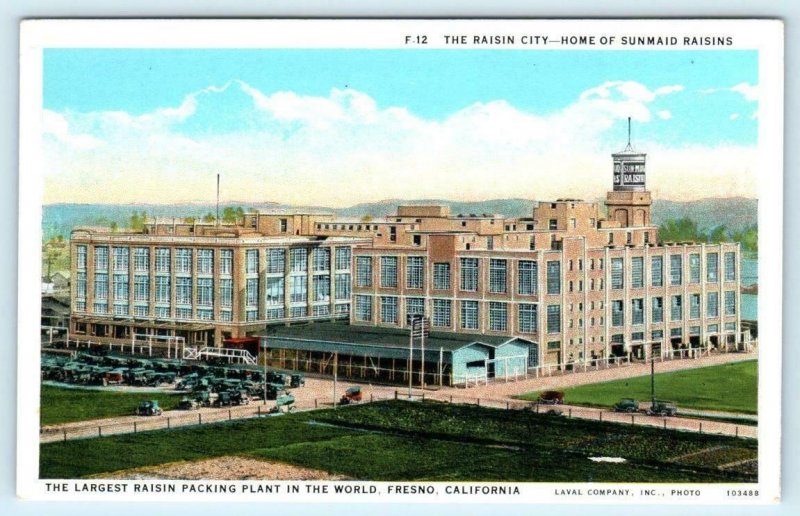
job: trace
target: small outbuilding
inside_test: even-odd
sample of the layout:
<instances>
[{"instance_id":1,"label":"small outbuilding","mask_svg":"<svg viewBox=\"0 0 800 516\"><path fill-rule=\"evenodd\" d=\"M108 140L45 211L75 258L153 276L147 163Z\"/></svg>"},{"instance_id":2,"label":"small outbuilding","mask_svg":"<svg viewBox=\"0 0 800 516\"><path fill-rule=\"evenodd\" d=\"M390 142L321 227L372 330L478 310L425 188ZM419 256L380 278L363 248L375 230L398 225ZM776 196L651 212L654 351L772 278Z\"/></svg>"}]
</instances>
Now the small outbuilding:
<instances>
[{"instance_id":1,"label":"small outbuilding","mask_svg":"<svg viewBox=\"0 0 800 516\"><path fill-rule=\"evenodd\" d=\"M261 349L266 351L268 363L276 367L332 376L335 368L339 377L357 380L407 384L411 373L413 384L419 385L423 377L425 385L458 385L487 381L491 378L523 378L527 373L529 350L536 344L524 338L509 336L461 334L444 332L431 332L422 342L418 337L412 342L408 331L390 328L351 325L341 322L319 322L299 325L269 327L261 336Z\"/></svg>"}]
</instances>

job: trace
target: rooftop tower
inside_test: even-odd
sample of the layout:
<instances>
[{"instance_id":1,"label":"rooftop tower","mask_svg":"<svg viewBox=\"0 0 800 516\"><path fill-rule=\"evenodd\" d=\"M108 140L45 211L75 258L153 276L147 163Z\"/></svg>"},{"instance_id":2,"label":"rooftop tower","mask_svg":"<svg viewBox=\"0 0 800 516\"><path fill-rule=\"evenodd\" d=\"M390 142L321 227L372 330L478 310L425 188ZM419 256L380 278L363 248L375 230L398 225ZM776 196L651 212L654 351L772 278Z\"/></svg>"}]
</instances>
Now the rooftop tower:
<instances>
[{"instance_id":1,"label":"rooftop tower","mask_svg":"<svg viewBox=\"0 0 800 516\"><path fill-rule=\"evenodd\" d=\"M628 116L628 143L624 150L612 154L613 164L613 191L607 192L607 202L609 219L619 222L622 227L638 227L650 225L650 210L652 202L650 192L646 190L646 154L635 150L631 143L631 120Z\"/></svg>"}]
</instances>

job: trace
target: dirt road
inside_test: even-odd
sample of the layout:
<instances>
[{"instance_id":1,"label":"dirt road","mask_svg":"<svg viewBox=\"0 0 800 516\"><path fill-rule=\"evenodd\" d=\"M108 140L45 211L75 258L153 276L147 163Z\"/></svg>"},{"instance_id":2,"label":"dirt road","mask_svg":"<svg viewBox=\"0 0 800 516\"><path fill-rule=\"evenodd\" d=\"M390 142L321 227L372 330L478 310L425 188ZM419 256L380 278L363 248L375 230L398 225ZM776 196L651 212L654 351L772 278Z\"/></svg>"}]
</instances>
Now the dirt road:
<instances>
[{"instance_id":1,"label":"dirt road","mask_svg":"<svg viewBox=\"0 0 800 516\"><path fill-rule=\"evenodd\" d=\"M262 416L267 414L276 402L270 401L235 407L207 408L191 411L174 410L165 412L160 416L127 416L54 425L41 428L40 443L171 428ZM605 370L570 373L562 375L507 382L499 381L466 389L451 387L424 391L424 398L457 403L464 403L508 409L520 409L534 404L517 400L512 396L532 391L554 389L645 375L649 374L649 365L633 364ZM618 414L607 410L575 406L562 406L562 416L633 424L745 437L757 437L757 427L695 418L662 418L643 415ZM330 408L347 387L359 384L349 381L334 382L327 379L307 378L305 386L293 390L296 410L310 410ZM656 367L658 372L701 367L754 359L755 355L737 353L692 359L661 362ZM407 398L409 389L398 386L361 384L364 402L392 399L397 395L401 399ZM423 398L423 391L416 389L412 393L415 399Z\"/></svg>"}]
</instances>

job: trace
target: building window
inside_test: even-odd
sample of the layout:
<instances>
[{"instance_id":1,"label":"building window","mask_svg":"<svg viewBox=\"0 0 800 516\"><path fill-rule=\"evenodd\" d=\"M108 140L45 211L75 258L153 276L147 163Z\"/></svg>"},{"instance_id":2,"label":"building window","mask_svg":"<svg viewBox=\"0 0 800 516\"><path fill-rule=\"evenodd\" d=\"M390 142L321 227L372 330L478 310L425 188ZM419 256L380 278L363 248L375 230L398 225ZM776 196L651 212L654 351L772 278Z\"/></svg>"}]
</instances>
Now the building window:
<instances>
[{"instance_id":1,"label":"building window","mask_svg":"<svg viewBox=\"0 0 800 516\"><path fill-rule=\"evenodd\" d=\"M653 256L651 259L651 285L654 287L663 287L663 256Z\"/></svg>"},{"instance_id":2,"label":"building window","mask_svg":"<svg viewBox=\"0 0 800 516\"><path fill-rule=\"evenodd\" d=\"M95 302L93 306L93 313L98 314L104 314L108 313L108 304L105 302Z\"/></svg>"},{"instance_id":3,"label":"building window","mask_svg":"<svg viewBox=\"0 0 800 516\"><path fill-rule=\"evenodd\" d=\"M147 317L149 314L149 309L148 305L135 305L134 308L134 317Z\"/></svg>"},{"instance_id":4,"label":"building window","mask_svg":"<svg viewBox=\"0 0 800 516\"><path fill-rule=\"evenodd\" d=\"M155 317L158 318L165 319L170 318L170 308L168 307L162 307L156 306L155 309Z\"/></svg>"},{"instance_id":5,"label":"building window","mask_svg":"<svg viewBox=\"0 0 800 516\"><path fill-rule=\"evenodd\" d=\"M479 328L479 305L478 301L472 301L466 300L461 302L461 329L476 330Z\"/></svg>"},{"instance_id":6,"label":"building window","mask_svg":"<svg viewBox=\"0 0 800 516\"><path fill-rule=\"evenodd\" d=\"M681 337L682 335L682 328L678 327L680 328L671 328L670 331L670 336L673 337Z\"/></svg>"},{"instance_id":7,"label":"building window","mask_svg":"<svg viewBox=\"0 0 800 516\"><path fill-rule=\"evenodd\" d=\"M700 254L696 253L689 254L689 271L690 273L689 282L693 284L700 283Z\"/></svg>"},{"instance_id":8,"label":"building window","mask_svg":"<svg viewBox=\"0 0 800 516\"><path fill-rule=\"evenodd\" d=\"M145 302L149 301L149 277L146 275L135 275L134 280L134 301Z\"/></svg>"},{"instance_id":9,"label":"building window","mask_svg":"<svg viewBox=\"0 0 800 516\"><path fill-rule=\"evenodd\" d=\"M137 247L135 250L135 259L134 268L136 272L149 272L149 248Z\"/></svg>"},{"instance_id":10,"label":"building window","mask_svg":"<svg viewBox=\"0 0 800 516\"><path fill-rule=\"evenodd\" d=\"M285 301L285 277L268 277L266 280L266 305L283 305Z\"/></svg>"},{"instance_id":11,"label":"building window","mask_svg":"<svg viewBox=\"0 0 800 516\"><path fill-rule=\"evenodd\" d=\"M663 322L663 297L653 297L652 300L652 323L659 323Z\"/></svg>"},{"instance_id":12,"label":"building window","mask_svg":"<svg viewBox=\"0 0 800 516\"><path fill-rule=\"evenodd\" d=\"M246 306L249 308L257 308L259 295L258 296L259 282L259 278L247 278L246 283Z\"/></svg>"},{"instance_id":13,"label":"building window","mask_svg":"<svg viewBox=\"0 0 800 516\"><path fill-rule=\"evenodd\" d=\"M280 232L285 233L288 231L288 219L284 218L280 218L282 219L279 219L279 228Z\"/></svg>"},{"instance_id":14,"label":"building window","mask_svg":"<svg viewBox=\"0 0 800 516\"><path fill-rule=\"evenodd\" d=\"M518 263L518 293L521 295L535 295L538 289L538 267L536 261L524 260L520 260Z\"/></svg>"},{"instance_id":15,"label":"building window","mask_svg":"<svg viewBox=\"0 0 800 516\"><path fill-rule=\"evenodd\" d=\"M372 322L372 296L356 295L355 298L355 320L363 322Z\"/></svg>"},{"instance_id":16,"label":"building window","mask_svg":"<svg viewBox=\"0 0 800 516\"><path fill-rule=\"evenodd\" d=\"M388 297L384 296L380 298L381 312L381 322L387 324L397 324L398 316L398 310L397 297Z\"/></svg>"},{"instance_id":17,"label":"building window","mask_svg":"<svg viewBox=\"0 0 800 516\"><path fill-rule=\"evenodd\" d=\"M500 302L489 302L489 329L493 331L507 331L508 321L507 304Z\"/></svg>"},{"instance_id":18,"label":"building window","mask_svg":"<svg viewBox=\"0 0 800 516\"><path fill-rule=\"evenodd\" d=\"M176 280L176 304L191 305L192 303L192 282L191 278L185 277L178 277Z\"/></svg>"},{"instance_id":19,"label":"building window","mask_svg":"<svg viewBox=\"0 0 800 516\"><path fill-rule=\"evenodd\" d=\"M637 325L644 324L645 317L644 310L644 299L641 298L631 299L632 315L632 324Z\"/></svg>"},{"instance_id":20,"label":"building window","mask_svg":"<svg viewBox=\"0 0 800 516\"><path fill-rule=\"evenodd\" d=\"M736 291L725 291L724 296L724 305L725 315L736 315Z\"/></svg>"},{"instance_id":21,"label":"building window","mask_svg":"<svg viewBox=\"0 0 800 516\"><path fill-rule=\"evenodd\" d=\"M290 307L290 318L298 318L307 317L308 311L306 306L297 306L293 307Z\"/></svg>"},{"instance_id":22,"label":"building window","mask_svg":"<svg viewBox=\"0 0 800 516\"><path fill-rule=\"evenodd\" d=\"M460 258L461 272L461 276L460 289L463 291L477 291L478 287L479 267L477 258Z\"/></svg>"},{"instance_id":23,"label":"building window","mask_svg":"<svg viewBox=\"0 0 800 516\"><path fill-rule=\"evenodd\" d=\"M312 315L317 317L330 315L330 306L326 304L327 305L318 305L313 307L313 310Z\"/></svg>"},{"instance_id":24,"label":"building window","mask_svg":"<svg viewBox=\"0 0 800 516\"><path fill-rule=\"evenodd\" d=\"M197 319L202 320L212 320L213 318L213 310L205 309L198 309L197 312Z\"/></svg>"},{"instance_id":25,"label":"building window","mask_svg":"<svg viewBox=\"0 0 800 516\"><path fill-rule=\"evenodd\" d=\"M313 276L312 284L314 301L330 301L330 276L326 274L327 275L317 275Z\"/></svg>"},{"instance_id":26,"label":"building window","mask_svg":"<svg viewBox=\"0 0 800 516\"><path fill-rule=\"evenodd\" d=\"M538 331L538 305L527 303L520 303L518 306L518 325L520 333L534 333Z\"/></svg>"},{"instance_id":27,"label":"building window","mask_svg":"<svg viewBox=\"0 0 800 516\"><path fill-rule=\"evenodd\" d=\"M719 332L719 325L717 324L712 324L707 326L707 332L711 334L715 334Z\"/></svg>"},{"instance_id":28,"label":"building window","mask_svg":"<svg viewBox=\"0 0 800 516\"><path fill-rule=\"evenodd\" d=\"M285 249L269 249L266 251L267 255L267 274L285 274L285 259L286 253Z\"/></svg>"},{"instance_id":29,"label":"building window","mask_svg":"<svg viewBox=\"0 0 800 516\"><path fill-rule=\"evenodd\" d=\"M228 308L232 307L233 291L233 281L230 279L220 279L220 306Z\"/></svg>"},{"instance_id":30,"label":"building window","mask_svg":"<svg viewBox=\"0 0 800 516\"><path fill-rule=\"evenodd\" d=\"M664 336L663 330L655 330L651 332L651 338L654 340L662 340Z\"/></svg>"},{"instance_id":31,"label":"building window","mask_svg":"<svg viewBox=\"0 0 800 516\"><path fill-rule=\"evenodd\" d=\"M643 257L631 257L631 284L632 288L643 288L644 284L643 267Z\"/></svg>"},{"instance_id":32,"label":"building window","mask_svg":"<svg viewBox=\"0 0 800 516\"><path fill-rule=\"evenodd\" d=\"M489 282L489 289L491 293L505 293L507 289L507 260L499 259L490 259L490 264L489 271L490 275Z\"/></svg>"},{"instance_id":33,"label":"building window","mask_svg":"<svg viewBox=\"0 0 800 516\"><path fill-rule=\"evenodd\" d=\"M549 224L548 226L549 230L557 230L557 219L549 219Z\"/></svg>"},{"instance_id":34,"label":"building window","mask_svg":"<svg viewBox=\"0 0 800 516\"><path fill-rule=\"evenodd\" d=\"M113 254L112 258L113 262L113 271L126 272L129 270L129 248L125 247L113 247Z\"/></svg>"},{"instance_id":35,"label":"building window","mask_svg":"<svg viewBox=\"0 0 800 516\"><path fill-rule=\"evenodd\" d=\"M128 274L113 274L114 288L114 301L123 301L127 302L129 293Z\"/></svg>"},{"instance_id":36,"label":"building window","mask_svg":"<svg viewBox=\"0 0 800 516\"><path fill-rule=\"evenodd\" d=\"M348 303L337 303L334 308L336 314L349 314L350 312L350 304Z\"/></svg>"},{"instance_id":37,"label":"building window","mask_svg":"<svg viewBox=\"0 0 800 516\"><path fill-rule=\"evenodd\" d=\"M308 269L308 252L306 248L294 248L290 250L290 270L294 273L305 273Z\"/></svg>"},{"instance_id":38,"label":"building window","mask_svg":"<svg viewBox=\"0 0 800 516\"><path fill-rule=\"evenodd\" d=\"M222 310L224 311L220 311L220 313L219 320L225 322L231 322L232 320L232 311L228 310Z\"/></svg>"},{"instance_id":39,"label":"building window","mask_svg":"<svg viewBox=\"0 0 800 516\"><path fill-rule=\"evenodd\" d=\"M213 306L213 294L214 288L213 283L213 279L209 278L197 278L197 305L206 307Z\"/></svg>"},{"instance_id":40,"label":"building window","mask_svg":"<svg viewBox=\"0 0 800 516\"><path fill-rule=\"evenodd\" d=\"M251 322L259 320L258 319L258 310L254 309L247 309L245 313L245 317L247 322Z\"/></svg>"},{"instance_id":41,"label":"building window","mask_svg":"<svg viewBox=\"0 0 800 516\"><path fill-rule=\"evenodd\" d=\"M181 274L191 274L192 270L192 249L180 248L176 250L176 273Z\"/></svg>"},{"instance_id":42,"label":"building window","mask_svg":"<svg viewBox=\"0 0 800 516\"><path fill-rule=\"evenodd\" d=\"M433 289L438 290L450 290L450 263L444 262L442 263L434 263L433 272Z\"/></svg>"},{"instance_id":43,"label":"building window","mask_svg":"<svg viewBox=\"0 0 800 516\"><path fill-rule=\"evenodd\" d=\"M550 334L561 333L561 305L547 305L547 333Z\"/></svg>"},{"instance_id":44,"label":"building window","mask_svg":"<svg viewBox=\"0 0 800 516\"><path fill-rule=\"evenodd\" d=\"M267 320L277 320L285 318L285 308L273 308L267 310L266 315Z\"/></svg>"},{"instance_id":45,"label":"building window","mask_svg":"<svg viewBox=\"0 0 800 516\"><path fill-rule=\"evenodd\" d=\"M258 274L259 270L259 263L258 250L254 249L246 250L246 255L245 264L246 274Z\"/></svg>"},{"instance_id":46,"label":"building window","mask_svg":"<svg viewBox=\"0 0 800 516\"><path fill-rule=\"evenodd\" d=\"M729 322L724 324L724 330L727 332L736 332L736 323L734 322Z\"/></svg>"},{"instance_id":47,"label":"building window","mask_svg":"<svg viewBox=\"0 0 800 516\"><path fill-rule=\"evenodd\" d=\"M190 308L178 307L180 308L176 308L176 319L192 320L192 309Z\"/></svg>"},{"instance_id":48,"label":"building window","mask_svg":"<svg viewBox=\"0 0 800 516\"><path fill-rule=\"evenodd\" d=\"M290 276L290 303L303 303L307 302L307 276Z\"/></svg>"},{"instance_id":49,"label":"building window","mask_svg":"<svg viewBox=\"0 0 800 516\"><path fill-rule=\"evenodd\" d=\"M170 248L156 248L156 273L169 273L171 268L170 265Z\"/></svg>"},{"instance_id":50,"label":"building window","mask_svg":"<svg viewBox=\"0 0 800 516\"><path fill-rule=\"evenodd\" d=\"M209 275L213 274L213 249L198 249L197 252L197 273L200 275Z\"/></svg>"},{"instance_id":51,"label":"building window","mask_svg":"<svg viewBox=\"0 0 800 516\"><path fill-rule=\"evenodd\" d=\"M681 285L682 281L682 255L670 255L670 274L671 280L670 284L673 286L677 286Z\"/></svg>"},{"instance_id":52,"label":"building window","mask_svg":"<svg viewBox=\"0 0 800 516\"><path fill-rule=\"evenodd\" d=\"M425 298L406 298L406 315L425 315Z\"/></svg>"},{"instance_id":53,"label":"building window","mask_svg":"<svg viewBox=\"0 0 800 516\"><path fill-rule=\"evenodd\" d=\"M718 271L718 253L707 253L707 282L716 282L719 280Z\"/></svg>"},{"instance_id":54,"label":"building window","mask_svg":"<svg viewBox=\"0 0 800 516\"><path fill-rule=\"evenodd\" d=\"M372 257L368 256L358 256L356 259L356 282L358 287L371 287L373 274L372 269Z\"/></svg>"},{"instance_id":55,"label":"building window","mask_svg":"<svg viewBox=\"0 0 800 516\"><path fill-rule=\"evenodd\" d=\"M547 261L547 294L552 295L560 294L561 288L560 268L561 264L559 261Z\"/></svg>"},{"instance_id":56,"label":"building window","mask_svg":"<svg viewBox=\"0 0 800 516\"><path fill-rule=\"evenodd\" d=\"M87 276L86 272L76 272L76 298L81 299L85 299L87 296Z\"/></svg>"},{"instance_id":57,"label":"building window","mask_svg":"<svg viewBox=\"0 0 800 516\"><path fill-rule=\"evenodd\" d=\"M622 300L615 300L611 302L612 314L612 326L619 327L624 325L624 306Z\"/></svg>"},{"instance_id":58,"label":"building window","mask_svg":"<svg viewBox=\"0 0 800 516\"><path fill-rule=\"evenodd\" d=\"M326 272L330 270L330 248L315 248L312 253L313 271L316 272Z\"/></svg>"},{"instance_id":59,"label":"building window","mask_svg":"<svg viewBox=\"0 0 800 516\"><path fill-rule=\"evenodd\" d=\"M432 326L439 327L449 328L451 325L451 300L433 299L433 309Z\"/></svg>"},{"instance_id":60,"label":"building window","mask_svg":"<svg viewBox=\"0 0 800 516\"><path fill-rule=\"evenodd\" d=\"M155 280L156 294L156 303L171 303L170 280L170 276L156 276Z\"/></svg>"},{"instance_id":61,"label":"building window","mask_svg":"<svg viewBox=\"0 0 800 516\"><path fill-rule=\"evenodd\" d=\"M351 295L351 273L335 273L335 300L349 300Z\"/></svg>"},{"instance_id":62,"label":"building window","mask_svg":"<svg viewBox=\"0 0 800 516\"><path fill-rule=\"evenodd\" d=\"M700 308L700 294L690 294L690 306L689 319L699 319L701 311Z\"/></svg>"},{"instance_id":63,"label":"building window","mask_svg":"<svg viewBox=\"0 0 800 516\"><path fill-rule=\"evenodd\" d=\"M77 245L76 248L76 268L79 270L85 270L87 263L87 247L84 245Z\"/></svg>"},{"instance_id":64,"label":"building window","mask_svg":"<svg viewBox=\"0 0 800 516\"><path fill-rule=\"evenodd\" d=\"M719 317L719 296L718 292L708 292L707 295L707 317Z\"/></svg>"},{"instance_id":65,"label":"building window","mask_svg":"<svg viewBox=\"0 0 800 516\"><path fill-rule=\"evenodd\" d=\"M410 289L422 289L424 284L424 258L419 256L407 256L406 273L406 287Z\"/></svg>"},{"instance_id":66,"label":"building window","mask_svg":"<svg viewBox=\"0 0 800 516\"><path fill-rule=\"evenodd\" d=\"M622 289L624 286L623 258L611 258L611 289Z\"/></svg>"},{"instance_id":67,"label":"building window","mask_svg":"<svg viewBox=\"0 0 800 516\"><path fill-rule=\"evenodd\" d=\"M673 295L671 299L671 321L678 321L682 320L682 295Z\"/></svg>"},{"instance_id":68,"label":"building window","mask_svg":"<svg viewBox=\"0 0 800 516\"><path fill-rule=\"evenodd\" d=\"M398 284L398 271L397 264L399 259L395 256L382 256L381 261L380 280L381 278L380 286L383 288L396 288Z\"/></svg>"},{"instance_id":69,"label":"building window","mask_svg":"<svg viewBox=\"0 0 800 516\"><path fill-rule=\"evenodd\" d=\"M95 265L95 271L108 271L108 247L95 247L94 251Z\"/></svg>"},{"instance_id":70,"label":"building window","mask_svg":"<svg viewBox=\"0 0 800 516\"><path fill-rule=\"evenodd\" d=\"M643 341L644 339L644 333L642 332L635 332L631 333L631 340L635 342Z\"/></svg>"},{"instance_id":71,"label":"building window","mask_svg":"<svg viewBox=\"0 0 800 516\"><path fill-rule=\"evenodd\" d=\"M725 252L725 281L736 281L736 252Z\"/></svg>"},{"instance_id":72,"label":"building window","mask_svg":"<svg viewBox=\"0 0 800 516\"><path fill-rule=\"evenodd\" d=\"M348 247L335 247L335 266L336 270L345 271L343 270L350 271L351 267L351 249Z\"/></svg>"},{"instance_id":73,"label":"building window","mask_svg":"<svg viewBox=\"0 0 800 516\"><path fill-rule=\"evenodd\" d=\"M220 249L220 275L231 275L233 268L233 249Z\"/></svg>"}]
</instances>

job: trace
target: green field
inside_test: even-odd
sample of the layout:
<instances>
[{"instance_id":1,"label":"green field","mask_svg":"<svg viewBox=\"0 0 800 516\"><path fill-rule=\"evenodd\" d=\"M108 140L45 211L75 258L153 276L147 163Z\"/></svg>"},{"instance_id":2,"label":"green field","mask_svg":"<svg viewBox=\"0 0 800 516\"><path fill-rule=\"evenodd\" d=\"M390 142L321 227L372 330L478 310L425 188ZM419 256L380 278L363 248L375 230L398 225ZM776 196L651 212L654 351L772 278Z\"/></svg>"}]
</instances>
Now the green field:
<instances>
[{"instance_id":1,"label":"green field","mask_svg":"<svg viewBox=\"0 0 800 516\"><path fill-rule=\"evenodd\" d=\"M70 388L63 388L46 385L42 385L41 398L41 425L50 425L63 423L129 415L133 414L140 401L151 399L156 399L165 411L176 407L181 400L182 394L144 393L136 393Z\"/></svg>"},{"instance_id":2,"label":"green field","mask_svg":"<svg viewBox=\"0 0 800 516\"><path fill-rule=\"evenodd\" d=\"M756 441L576 419L524 412L427 402L390 401L345 408L176 429L45 444L41 445L40 470L41 478L75 478L178 461L233 455L283 462L328 471L356 479L398 481L427 480L479 481L520 481L753 482L756 478L745 467L719 471L716 466L730 462L729 457L756 459ZM625 464L595 463L587 458L597 456L624 457ZM708 450L704 461L687 462L678 457Z\"/></svg>"},{"instance_id":3,"label":"green field","mask_svg":"<svg viewBox=\"0 0 800 516\"><path fill-rule=\"evenodd\" d=\"M666 373L656 373L655 380L657 398L674 401L680 407L702 410L712 410L750 414L757 414L757 384L758 362L754 360ZM615 381L585 385L564 389L565 403L572 404L609 407L616 403L620 398L627 397L643 401L650 400L650 376L644 376ZM538 399L538 391L519 395L519 399L534 400Z\"/></svg>"}]
</instances>

